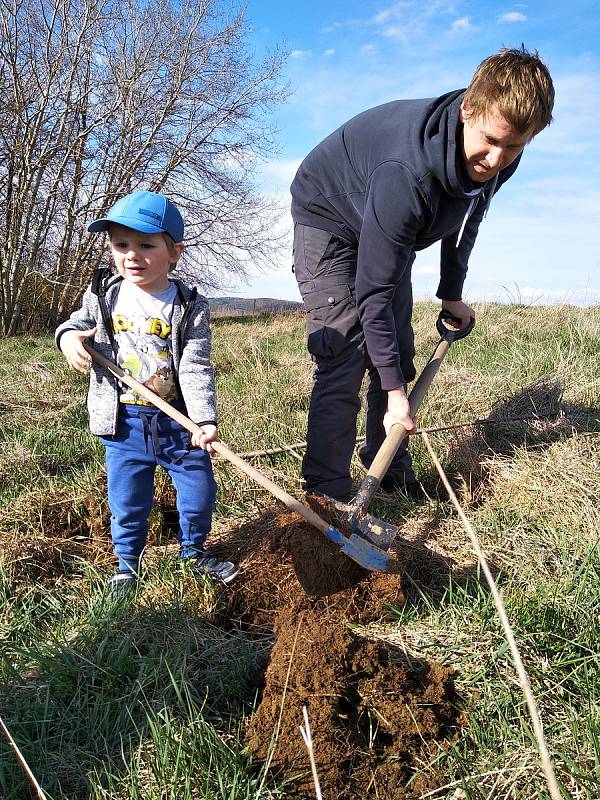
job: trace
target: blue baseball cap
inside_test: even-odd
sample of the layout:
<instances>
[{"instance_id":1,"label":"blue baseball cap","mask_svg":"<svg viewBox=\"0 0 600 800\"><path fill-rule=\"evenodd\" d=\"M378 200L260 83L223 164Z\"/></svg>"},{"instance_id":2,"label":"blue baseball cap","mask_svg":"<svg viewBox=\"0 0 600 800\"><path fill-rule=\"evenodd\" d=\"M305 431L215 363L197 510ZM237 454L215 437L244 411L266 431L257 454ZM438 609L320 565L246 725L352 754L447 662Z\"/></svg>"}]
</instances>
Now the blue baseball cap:
<instances>
[{"instance_id":1,"label":"blue baseball cap","mask_svg":"<svg viewBox=\"0 0 600 800\"><path fill-rule=\"evenodd\" d=\"M184 237L184 224L180 213L174 204L163 195L147 191L139 191L127 195L115 203L105 216L91 223L86 230L90 232L106 231L111 223L116 223L140 232L153 234L158 233L166 233L177 243L182 242Z\"/></svg>"}]
</instances>

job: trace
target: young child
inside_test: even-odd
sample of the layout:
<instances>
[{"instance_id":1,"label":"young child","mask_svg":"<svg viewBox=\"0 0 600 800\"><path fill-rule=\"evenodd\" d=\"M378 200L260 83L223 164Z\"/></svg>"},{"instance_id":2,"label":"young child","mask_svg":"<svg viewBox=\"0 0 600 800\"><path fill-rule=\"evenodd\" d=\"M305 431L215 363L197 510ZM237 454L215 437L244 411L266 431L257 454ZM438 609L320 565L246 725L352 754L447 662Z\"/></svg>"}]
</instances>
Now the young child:
<instances>
[{"instance_id":1,"label":"young child","mask_svg":"<svg viewBox=\"0 0 600 800\"><path fill-rule=\"evenodd\" d=\"M211 444L217 437L217 417L214 373L210 359L211 338L208 303L196 290L168 277L183 252L184 224L177 207L164 196L146 191L131 193L117 202L104 217L89 224L89 232L107 231L116 270L99 269L83 298L82 307L56 330L56 342L72 369L84 373L91 369L87 401L91 431L100 438L105 447L112 538L119 569L109 580L109 595L116 599L135 587L148 530L148 518L153 502L155 465L165 467L177 491L180 555L197 574L208 575L227 583L236 576L239 568L206 552L204 545L210 529L216 491L210 456ZM121 383L111 373L92 362L82 343L93 337L94 347L196 422L203 433L191 435L183 427Z\"/></svg>"}]
</instances>

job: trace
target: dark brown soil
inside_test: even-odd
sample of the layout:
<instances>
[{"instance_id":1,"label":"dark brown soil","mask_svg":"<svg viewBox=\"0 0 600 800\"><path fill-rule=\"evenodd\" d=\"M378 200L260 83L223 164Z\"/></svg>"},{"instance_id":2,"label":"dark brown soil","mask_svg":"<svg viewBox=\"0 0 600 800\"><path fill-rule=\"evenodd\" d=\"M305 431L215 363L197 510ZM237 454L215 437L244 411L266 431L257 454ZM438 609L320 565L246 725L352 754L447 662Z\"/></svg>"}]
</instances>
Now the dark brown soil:
<instances>
[{"instance_id":1,"label":"dark brown soil","mask_svg":"<svg viewBox=\"0 0 600 800\"><path fill-rule=\"evenodd\" d=\"M315 797L307 750L300 732L303 705L307 710L314 741L315 758L324 800L400 799L417 798L440 785L431 770L417 774L438 752L455 732L459 717L451 670L440 665L415 660L384 642L370 640L349 627L385 621L391 607L404 604L401 567L392 574L369 572L340 552L338 547L294 513L268 510L258 518L214 535L214 550L240 562L243 571L232 585L222 589L226 614L251 630L269 628L275 639L269 664L256 679L262 697L247 729L246 742L259 764L267 762L271 771L292 780L284 796L295 799ZM33 580L52 583L77 571L83 559L103 563L112 561L106 504L100 487L97 498L81 498L78 506L64 497L45 497L40 509L32 509L28 527L40 519L40 534L26 536L17 528L2 536L1 550L16 585ZM151 528L150 545L168 541L169 511L175 505L167 487L157 486L160 523ZM341 529L344 519L328 520ZM318 514L326 516L326 509L315 505ZM428 556L422 565L434 567Z\"/></svg>"},{"instance_id":2,"label":"dark brown soil","mask_svg":"<svg viewBox=\"0 0 600 800\"><path fill-rule=\"evenodd\" d=\"M414 797L436 786L421 778L408 790L406 786L418 766L432 751L432 744L448 737L457 716L451 671L435 664L401 664L392 648L382 643L369 641L351 632L336 613L324 614L320 611L306 610L297 615L284 608L276 618L276 639L266 677L263 697L247 731L247 743L255 755L263 761L271 758L271 768L288 776L303 774L296 782L290 797L314 796L307 751L299 731L303 724L302 706L306 707L313 737L316 764L324 799L385 798L389 800Z\"/></svg>"},{"instance_id":3,"label":"dark brown soil","mask_svg":"<svg viewBox=\"0 0 600 800\"><path fill-rule=\"evenodd\" d=\"M240 560L244 572L228 591L235 616L249 625L270 625L276 638L263 680L262 698L247 731L247 745L261 762L269 761L271 770L288 778L300 775L287 791L290 798L311 798L315 796L308 755L299 727L303 724L302 707L306 706L314 742L315 757L324 800L355 800L359 798L385 798L389 800L416 798L439 785L428 771L428 778L415 772L452 736L459 717L452 671L438 664L415 661L382 641L373 642L351 630L348 623L362 624L385 620L390 606L404 603L401 574L369 573L342 554L338 548L296 514L267 512L257 521L247 523L221 537L220 550Z\"/></svg>"}]
</instances>

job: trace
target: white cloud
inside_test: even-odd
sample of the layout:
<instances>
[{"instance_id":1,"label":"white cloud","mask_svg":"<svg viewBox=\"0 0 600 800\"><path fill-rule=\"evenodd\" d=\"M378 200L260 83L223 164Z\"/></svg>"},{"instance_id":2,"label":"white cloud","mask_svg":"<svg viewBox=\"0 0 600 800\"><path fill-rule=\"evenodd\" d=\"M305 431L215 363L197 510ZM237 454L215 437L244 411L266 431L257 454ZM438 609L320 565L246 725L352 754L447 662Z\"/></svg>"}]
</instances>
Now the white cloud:
<instances>
[{"instance_id":1,"label":"white cloud","mask_svg":"<svg viewBox=\"0 0 600 800\"><path fill-rule=\"evenodd\" d=\"M570 288L562 288L550 290L533 287L525 286L520 289L521 296L528 302L535 304L564 303L566 304L590 306L600 301L600 289L590 288L592 287L574 289Z\"/></svg>"},{"instance_id":2,"label":"white cloud","mask_svg":"<svg viewBox=\"0 0 600 800\"><path fill-rule=\"evenodd\" d=\"M435 31L440 18L445 17L449 14L455 15L455 9L452 0L430 0L425 4L412 0L405 0L394 4L368 19L363 20L363 27L373 26L378 34L388 39L397 39L406 45L414 48L417 42L425 40L432 42L436 39Z\"/></svg>"},{"instance_id":3,"label":"white cloud","mask_svg":"<svg viewBox=\"0 0 600 800\"><path fill-rule=\"evenodd\" d=\"M399 2L377 14L373 17L373 21L380 24L398 16L400 11L405 11L410 4L406 2Z\"/></svg>"},{"instance_id":4,"label":"white cloud","mask_svg":"<svg viewBox=\"0 0 600 800\"><path fill-rule=\"evenodd\" d=\"M260 177L263 191L282 191L287 192L297 170L301 162L301 159L274 159L262 163L258 166L257 171Z\"/></svg>"},{"instance_id":5,"label":"white cloud","mask_svg":"<svg viewBox=\"0 0 600 800\"><path fill-rule=\"evenodd\" d=\"M360 53L366 56L370 56L374 55L377 51L377 47L372 44L365 44L360 47Z\"/></svg>"},{"instance_id":6,"label":"white cloud","mask_svg":"<svg viewBox=\"0 0 600 800\"><path fill-rule=\"evenodd\" d=\"M474 30L474 26L472 25L468 16L466 16L453 21L451 28L452 32L457 33L463 33L468 32Z\"/></svg>"},{"instance_id":7,"label":"white cloud","mask_svg":"<svg viewBox=\"0 0 600 800\"><path fill-rule=\"evenodd\" d=\"M391 38L392 37L406 38L407 34L406 28L399 26L391 26L381 31L381 34L385 37Z\"/></svg>"},{"instance_id":8,"label":"white cloud","mask_svg":"<svg viewBox=\"0 0 600 800\"><path fill-rule=\"evenodd\" d=\"M313 50L303 50L297 49L299 50L292 50L290 53L290 58L299 60L311 57L313 54Z\"/></svg>"},{"instance_id":9,"label":"white cloud","mask_svg":"<svg viewBox=\"0 0 600 800\"><path fill-rule=\"evenodd\" d=\"M334 48L328 48L326 49L325 49L323 54L327 57L329 57L335 54L335 52L336 52Z\"/></svg>"},{"instance_id":10,"label":"white cloud","mask_svg":"<svg viewBox=\"0 0 600 800\"><path fill-rule=\"evenodd\" d=\"M503 14L498 17L498 22L511 24L516 23L526 22L528 18L523 13L514 11L516 12L510 12Z\"/></svg>"},{"instance_id":11,"label":"white cloud","mask_svg":"<svg viewBox=\"0 0 600 800\"><path fill-rule=\"evenodd\" d=\"M413 275L435 275L439 274L439 267L434 266L429 264L425 264L414 269L413 270Z\"/></svg>"},{"instance_id":12,"label":"white cloud","mask_svg":"<svg viewBox=\"0 0 600 800\"><path fill-rule=\"evenodd\" d=\"M358 18L350 18L343 21L336 21L322 28L320 32L323 33L331 33L339 31L344 28L352 28L358 26L364 26L366 20Z\"/></svg>"}]
</instances>

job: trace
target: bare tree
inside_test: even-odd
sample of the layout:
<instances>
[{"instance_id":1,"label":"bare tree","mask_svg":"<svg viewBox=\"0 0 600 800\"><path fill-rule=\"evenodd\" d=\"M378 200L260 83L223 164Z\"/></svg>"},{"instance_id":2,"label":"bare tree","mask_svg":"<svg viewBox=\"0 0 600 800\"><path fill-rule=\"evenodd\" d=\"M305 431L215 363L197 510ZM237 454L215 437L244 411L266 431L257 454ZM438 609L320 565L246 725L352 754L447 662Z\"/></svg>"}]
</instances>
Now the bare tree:
<instances>
[{"instance_id":1,"label":"bare tree","mask_svg":"<svg viewBox=\"0 0 600 800\"><path fill-rule=\"evenodd\" d=\"M186 241L192 246L185 266L205 287L216 286L223 275L244 274L251 258L254 264L268 265L278 244L271 235L274 204L255 190L254 171L258 161L274 151L274 132L269 122L272 109L286 95L280 79L284 55L279 50L257 61L247 49L248 31L243 9L228 7L223 0L121 0L0 0L0 89L3 98L0 113L0 334L10 335L35 323L51 327L72 308L105 252L100 237L86 234L86 223L105 212L121 195L141 188L165 192L180 206L186 222Z\"/></svg>"}]
</instances>

